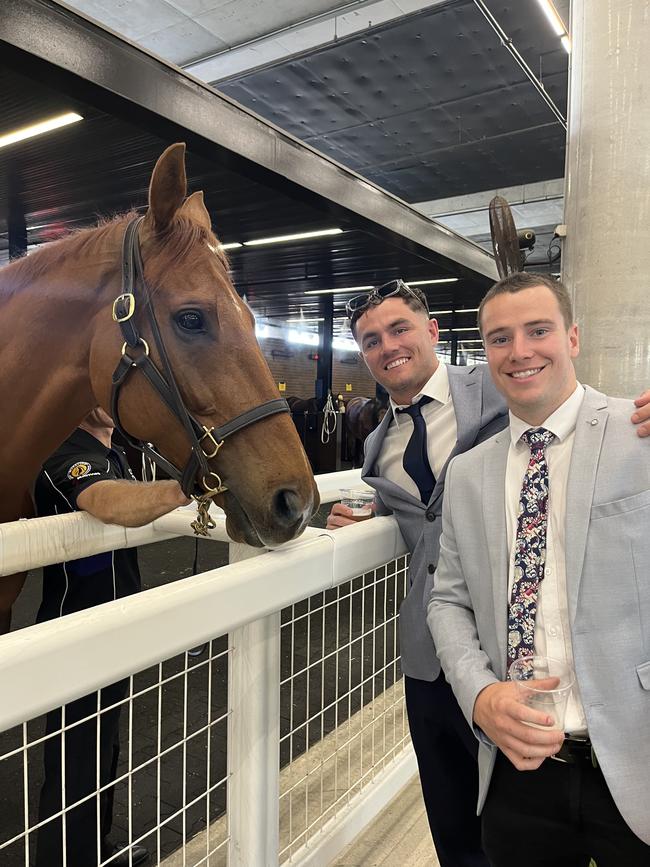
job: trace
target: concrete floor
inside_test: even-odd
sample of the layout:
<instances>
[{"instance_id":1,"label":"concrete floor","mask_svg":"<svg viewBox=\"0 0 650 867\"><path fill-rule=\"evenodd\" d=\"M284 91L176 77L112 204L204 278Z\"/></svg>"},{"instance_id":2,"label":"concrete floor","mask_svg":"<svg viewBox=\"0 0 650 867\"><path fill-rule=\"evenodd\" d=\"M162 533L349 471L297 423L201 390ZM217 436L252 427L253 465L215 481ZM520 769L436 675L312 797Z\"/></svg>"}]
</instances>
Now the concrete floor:
<instances>
[{"instance_id":1,"label":"concrete floor","mask_svg":"<svg viewBox=\"0 0 650 867\"><path fill-rule=\"evenodd\" d=\"M439 867L428 825L417 775L377 817L365 830L329 867L426 867Z\"/></svg>"}]
</instances>

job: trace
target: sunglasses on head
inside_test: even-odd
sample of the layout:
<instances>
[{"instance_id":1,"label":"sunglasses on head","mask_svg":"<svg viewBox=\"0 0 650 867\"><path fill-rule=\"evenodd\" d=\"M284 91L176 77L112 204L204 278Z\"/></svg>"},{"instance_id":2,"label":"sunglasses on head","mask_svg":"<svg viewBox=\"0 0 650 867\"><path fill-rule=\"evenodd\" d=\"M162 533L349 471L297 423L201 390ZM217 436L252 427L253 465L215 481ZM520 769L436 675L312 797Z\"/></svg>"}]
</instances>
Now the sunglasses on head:
<instances>
[{"instance_id":1,"label":"sunglasses on head","mask_svg":"<svg viewBox=\"0 0 650 867\"><path fill-rule=\"evenodd\" d=\"M400 279L395 279L373 289L369 292L352 297L346 304L346 313L349 319L351 319L368 307L380 303L387 298L401 295L402 296L407 295L412 297L429 313L428 307L422 295L410 288L405 282Z\"/></svg>"}]
</instances>

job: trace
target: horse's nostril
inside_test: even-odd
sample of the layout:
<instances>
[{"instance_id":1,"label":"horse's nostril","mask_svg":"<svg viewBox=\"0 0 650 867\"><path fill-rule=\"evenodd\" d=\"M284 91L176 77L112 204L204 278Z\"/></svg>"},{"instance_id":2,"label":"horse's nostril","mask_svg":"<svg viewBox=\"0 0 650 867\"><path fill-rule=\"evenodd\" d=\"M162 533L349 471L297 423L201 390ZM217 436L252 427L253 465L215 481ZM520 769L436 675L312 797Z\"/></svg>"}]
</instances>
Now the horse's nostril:
<instances>
[{"instance_id":1,"label":"horse's nostril","mask_svg":"<svg viewBox=\"0 0 650 867\"><path fill-rule=\"evenodd\" d=\"M287 525L293 524L302 518L303 510L301 500L297 493L290 489L280 489L274 496L274 511L277 520Z\"/></svg>"}]
</instances>

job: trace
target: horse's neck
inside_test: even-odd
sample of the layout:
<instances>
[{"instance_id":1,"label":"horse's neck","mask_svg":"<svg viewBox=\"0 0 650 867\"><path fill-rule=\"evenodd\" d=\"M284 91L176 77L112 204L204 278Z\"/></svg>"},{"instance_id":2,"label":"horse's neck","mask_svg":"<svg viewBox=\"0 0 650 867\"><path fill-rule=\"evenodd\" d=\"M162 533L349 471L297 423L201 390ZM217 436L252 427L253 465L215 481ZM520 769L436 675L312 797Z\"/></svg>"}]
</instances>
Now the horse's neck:
<instances>
[{"instance_id":1,"label":"horse's neck","mask_svg":"<svg viewBox=\"0 0 650 867\"><path fill-rule=\"evenodd\" d=\"M5 292L11 277L11 265L0 276L0 405L3 409L3 423L0 427L0 521L16 517L12 511L37 474L44 460L58 447L95 403L89 377L89 356L92 319L99 307L107 303L90 280L88 268L75 267L74 277L65 279L61 274L49 273L11 295Z\"/></svg>"}]
</instances>

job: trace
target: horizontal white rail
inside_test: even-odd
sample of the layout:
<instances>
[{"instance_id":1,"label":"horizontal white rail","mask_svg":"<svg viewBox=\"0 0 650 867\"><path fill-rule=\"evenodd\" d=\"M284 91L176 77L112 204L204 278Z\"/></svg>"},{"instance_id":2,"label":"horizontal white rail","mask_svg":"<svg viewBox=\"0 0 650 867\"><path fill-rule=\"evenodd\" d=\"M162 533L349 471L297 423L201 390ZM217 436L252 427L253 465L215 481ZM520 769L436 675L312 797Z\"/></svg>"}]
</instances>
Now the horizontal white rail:
<instances>
[{"instance_id":1,"label":"horizontal white rail","mask_svg":"<svg viewBox=\"0 0 650 867\"><path fill-rule=\"evenodd\" d=\"M113 550L148 544L178 535L193 535L190 525L196 514L195 505L178 509L150 524L135 529L104 524L84 512L0 524L0 577L51 564ZM316 477L322 504L339 500L340 488L354 486L367 487L360 479L360 469L322 475ZM225 528L224 512L214 506L211 513L217 525L209 538L219 541L229 541Z\"/></svg>"},{"instance_id":2,"label":"horizontal white rail","mask_svg":"<svg viewBox=\"0 0 650 867\"><path fill-rule=\"evenodd\" d=\"M232 564L161 587L0 637L0 731L177 653L260 618L318 592L323 591L406 553L406 547L393 517L377 518L332 532L312 529L305 538L247 561Z\"/></svg>"},{"instance_id":3,"label":"horizontal white rail","mask_svg":"<svg viewBox=\"0 0 650 867\"><path fill-rule=\"evenodd\" d=\"M33 736L39 729L16 725L130 675L128 761L129 842L154 843L159 864L162 845L168 845L172 819L186 843L194 834L182 811L167 819L167 805L153 819L135 804L133 792L143 785L160 786L161 773L174 789L183 778L182 810L200 808L195 782L204 775L204 821L217 814L209 803L228 805L227 825L216 822L194 839L205 855L187 864L204 864L206 855L234 867L251 864L278 865L278 853L292 862L323 863L315 853L321 840L324 857L332 856L361 824L383 806L397 786L391 767L412 771L401 685L396 629L397 608L407 586L406 549L394 518L384 516L332 532L308 527L300 539L271 551L232 544L230 565L0 637L0 730L7 745L3 769L20 758L26 788L34 789ZM0 525L0 566L8 571L192 533L193 507L186 507L135 530L103 525L83 513ZM323 503L338 499L341 487L361 485L358 471L318 478ZM26 816L24 831L10 832L0 846L3 853L20 840L27 861L34 831ZM141 726L148 736L157 732L159 755L136 751ZM223 513L216 509L212 540L228 541ZM225 671L228 685L227 712L219 695ZM196 661L182 651L206 644ZM157 701L158 722L152 727L148 714ZM289 763L279 786L279 760ZM227 772L222 745L227 724ZM13 747L16 731L22 732L22 747ZM191 791L187 764L193 763Z\"/></svg>"}]
</instances>

